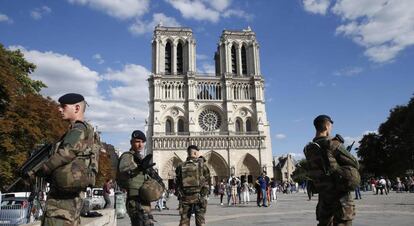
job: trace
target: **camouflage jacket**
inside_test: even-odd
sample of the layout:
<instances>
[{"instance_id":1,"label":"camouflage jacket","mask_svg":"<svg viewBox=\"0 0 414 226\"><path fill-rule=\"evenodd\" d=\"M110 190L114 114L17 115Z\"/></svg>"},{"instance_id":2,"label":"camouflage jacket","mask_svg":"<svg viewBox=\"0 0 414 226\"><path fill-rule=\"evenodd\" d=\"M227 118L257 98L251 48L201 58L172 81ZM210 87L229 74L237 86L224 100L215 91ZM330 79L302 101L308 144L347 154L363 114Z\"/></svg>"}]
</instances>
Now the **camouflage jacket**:
<instances>
[{"instance_id":1,"label":"camouflage jacket","mask_svg":"<svg viewBox=\"0 0 414 226\"><path fill-rule=\"evenodd\" d=\"M126 183L125 188L126 186L129 190L132 189L138 190L142 185L145 179L145 173L140 170L139 166L134 160L134 155L137 155L134 150L130 149L127 153L122 154L119 161L119 171L120 175L117 176L122 178L117 178L117 183L120 179L125 180ZM138 158L142 159L142 156Z\"/></svg>"},{"instance_id":2,"label":"camouflage jacket","mask_svg":"<svg viewBox=\"0 0 414 226\"><path fill-rule=\"evenodd\" d=\"M187 158L186 162L183 163L176 168L176 178L177 192L180 199L187 199L188 202L199 197L204 197L208 194L210 186L210 172L208 168L205 163L205 159L202 157L198 158ZM183 175L183 167L187 164L194 164L194 163L198 165L198 171L199 175ZM185 184L197 184L197 187L186 187Z\"/></svg>"},{"instance_id":3,"label":"camouflage jacket","mask_svg":"<svg viewBox=\"0 0 414 226\"><path fill-rule=\"evenodd\" d=\"M63 137L58 143L59 145L56 150L47 161L43 164L43 175L50 175L54 171L59 169L59 167L63 166L69 163L74 160L77 156L82 155L88 148L93 146L93 138L94 134L93 127L89 123L80 121L76 121L75 123L71 124L69 129Z\"/></svg>"}]
</instances>

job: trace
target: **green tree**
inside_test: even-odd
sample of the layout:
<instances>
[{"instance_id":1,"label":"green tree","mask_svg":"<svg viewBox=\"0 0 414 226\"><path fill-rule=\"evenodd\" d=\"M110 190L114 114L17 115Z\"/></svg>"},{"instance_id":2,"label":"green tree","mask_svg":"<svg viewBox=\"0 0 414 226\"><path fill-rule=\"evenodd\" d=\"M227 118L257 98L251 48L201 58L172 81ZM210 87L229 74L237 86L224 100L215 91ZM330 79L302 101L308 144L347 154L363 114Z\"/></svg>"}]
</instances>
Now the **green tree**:
<instances>
[{"instance_id":1,"label":"green tree","mask_svg":"<svg viewBox=\"0 0 414 226\"><path fill-rule=\"evenodd\" d=\"M294 172L292 174L292 179L300 184L301 184L308 179L309 179L307 175L307 161L306 159L302 159L296 164L296 168Z\"/></svg>"},{"instance_id":2,"label":"green tree","mask_svg":"<svg viewBox=\"0 0 414 226\"><path fill-rule=\"evenodd\" d=\"M0 43L0 146L0 188L11 183L18 175L17 170L28 157L30 152L37 145L56 141L65 131L67 124L63 122L57 109L58 104L49 98L45 98L38 93L45 85L40 81L31 80L30 75L35 70L35 65L26 61L20 51L12 51L5 49Z\"/></svg>"},{"instance_id":3,"label":"green tree","mask_svg":"<svg viewBox=\"0 0 414 226\"><path fill-rule=\"evenodd\" d=\"M401 106L397 106L390 111L390 114L386 121L379 126L378 134L366 134L361 141L357 153L361 160L361 162L364 166L364 173L391 177L400 176L404 174L409 170L414 170L414 97L412 97L407 105Z\"/></svg>"}]
</instances>

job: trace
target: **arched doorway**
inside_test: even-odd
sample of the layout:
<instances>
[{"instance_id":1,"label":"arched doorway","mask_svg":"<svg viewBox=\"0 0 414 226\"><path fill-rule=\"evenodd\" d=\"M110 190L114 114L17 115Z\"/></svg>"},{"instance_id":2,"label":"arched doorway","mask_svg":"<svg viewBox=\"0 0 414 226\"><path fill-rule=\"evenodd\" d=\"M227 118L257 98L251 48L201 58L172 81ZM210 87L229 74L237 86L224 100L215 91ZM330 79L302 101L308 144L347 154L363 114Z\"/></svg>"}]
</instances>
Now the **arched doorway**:
<instances>
[{"instance_id":1,"label":"arched doorway","mask_svg":"<svg viewBox=\"0 0 414 226\"><path fill-rule=\"evenodd\" d=\"M218 183L223 179L227 179L229 176L229 170L228 165L224 159L221 155L214 151L210 151L203 156L206 160L206 164L210 170L211 182L212 185L216 185Z\"/></svg>"},{"instance_id":2,"label":"arched doorway","mask_svg":"<svg viewBox=\"0 0 414 226\"><path fill-rule=\"evenodd\" d=\"M236 172L236 176L240 176L242 180L246 180L247 178L248 183L254 183L255 179L259 176L260 172L260 166L258 162L255 157L254 157L250 154L246 154L239 162L237 166Z\"/></svg>"},{"instance_id":3,"label":"arched doorway","mask_svg":"<svg viewBox=\"0 0 414 226\"><path fill-rule=\"evenodd\" d=\"M164 184L167 179L167 184L166 184L168 189L175 189L175 178L176 174L175 173L176 167L182 163L183 161L177 157L175 156L176 157L172 157L164 166L161 176L164 180Z\"/></svg>"}]
</instances>

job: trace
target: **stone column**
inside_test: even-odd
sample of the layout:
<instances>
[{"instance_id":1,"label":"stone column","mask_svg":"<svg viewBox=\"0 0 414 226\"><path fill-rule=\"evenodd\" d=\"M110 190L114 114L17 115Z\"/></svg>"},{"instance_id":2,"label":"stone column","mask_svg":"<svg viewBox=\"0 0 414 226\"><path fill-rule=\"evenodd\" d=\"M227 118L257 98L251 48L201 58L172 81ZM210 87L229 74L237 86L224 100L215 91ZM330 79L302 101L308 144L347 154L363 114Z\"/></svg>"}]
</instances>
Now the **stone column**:
<instances>
[{"instance_id":1,"label":"stone column","mask_svg":"<svg viewBox=\"0 0 414 226\"><path fill-rule=\"evenodd\" d=\"M241 45L237 45L236 48L236 60L237 68L236 66L237 74L238 76L242 76L242 67L241 50Z\"/></svg>"}]
</instances>

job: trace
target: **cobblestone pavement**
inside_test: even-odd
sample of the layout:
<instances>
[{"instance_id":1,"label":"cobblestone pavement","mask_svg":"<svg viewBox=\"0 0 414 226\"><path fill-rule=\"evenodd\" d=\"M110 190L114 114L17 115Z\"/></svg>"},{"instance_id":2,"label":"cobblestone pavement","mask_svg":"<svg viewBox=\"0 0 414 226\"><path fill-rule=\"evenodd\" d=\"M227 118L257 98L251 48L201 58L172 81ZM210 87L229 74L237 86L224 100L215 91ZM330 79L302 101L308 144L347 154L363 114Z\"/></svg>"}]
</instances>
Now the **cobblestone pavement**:
<instances>
[{"instance_id":1,"label":"cobblestone pavement","mask_svg":"<svg viewBox=\"0 0 414 226\"><path fill-rule=\"evenodd\" d=\"M215 197L210 198L207 211L206 220L207 225L212 226L224 225L229 226L273 225L284 226L305 226L316 225L315 213L315 209L317 202L317 195L314 196L311 201L307 201L307 195L301 192L287 195L278 193L278 200L272 203L272 206L267 208L256 206L255 194L251 196L252 202L235 206L219 205L219 199ZM414 225L414 193L397 193L393 192L388 195L374 195L370 192L362 192L362 200L355 200L357 213L356 218L353 223L354 226L387 226L391 225L396 226L410 226ZM161 212L154 210L153 215L158 222L154 225L173 226L177 226L179 221L178 211L176 210L178 203L174 196L169 199L167 204L170 210L165 210ZM123 219L118 219L118 225L123 226L131 225L127 217ZM192 225L195 225L193 218L192 219Z\"/></svg>"}]
</instances>

